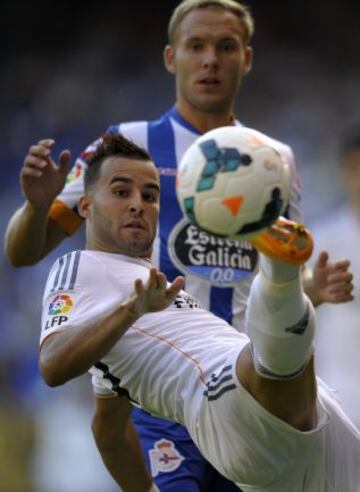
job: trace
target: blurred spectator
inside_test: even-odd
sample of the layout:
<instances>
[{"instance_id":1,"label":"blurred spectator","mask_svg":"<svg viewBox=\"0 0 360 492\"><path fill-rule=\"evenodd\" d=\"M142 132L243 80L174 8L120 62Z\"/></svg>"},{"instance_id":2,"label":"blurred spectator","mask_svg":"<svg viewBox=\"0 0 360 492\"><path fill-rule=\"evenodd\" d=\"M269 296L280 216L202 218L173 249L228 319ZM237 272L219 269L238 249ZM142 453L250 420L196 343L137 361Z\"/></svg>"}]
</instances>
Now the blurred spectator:
<instances>
[{"instance_id":1,"label":"blurred spectator","mask_svg":"<svg viewBox=\"0 0 360 492\"><path fill-rule=\"evenodd\" d=\"M0 393L1 397L0 414L0 492L37 492L33 487L33 483L31 473L31 466L32 454L35 448L37 433L37 429L34 416L22 403L11 386L13 368L16 369L16 361L0 358Z\"/></svg>"},{"instance_id":2,"label":"blurred spectator","mask_svg":"<svg viewBox=\"0 0 360 492\"><path fill-rule=\"evenodd\" d=\"M38 436L32 459L32 475L36 492L119 492L119 488L108 473L103 464L91 434L90 430L93 407L90 378L87 374L75 381L54 391L42 382L39 383L37 396L39 401L36 411L36 420L37 428L42 430ZM18 492L23 492L20 488Z\"/></svg>"},{"instance_id":3,"label":"blurred spectator","mask_svg":"<svg viewBox=\"0 0 360 492\"><path fill-rule=\"evenodd\" d=\"M359 324L360 308L360 257L359 253L360 241L360 126L351 130L345 135L340 144L340 153L339 158L340 170L345 188L345 195L343 203L337 208L332 210L312 225L311 229L314 235L317 252L326 249L331 254L340 255L350 259L352 264L351 269L354 275L354 290L355 300L341 305L323 305L318 310L317 359L317 366L319 374L329 385L335 389L345 409L356 425L360 428L360 394L359 389L360 359L359 355L360 339L360 328Z\"/></svg>"}]
</instances>

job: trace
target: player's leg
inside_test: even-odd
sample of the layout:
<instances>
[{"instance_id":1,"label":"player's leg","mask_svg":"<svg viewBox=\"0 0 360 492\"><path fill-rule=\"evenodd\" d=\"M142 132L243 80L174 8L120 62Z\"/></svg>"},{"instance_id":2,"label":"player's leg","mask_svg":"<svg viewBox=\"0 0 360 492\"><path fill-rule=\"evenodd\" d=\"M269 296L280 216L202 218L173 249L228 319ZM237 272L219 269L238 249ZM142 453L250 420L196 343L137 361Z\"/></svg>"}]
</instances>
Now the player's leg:
<instances>
[{"instance_id":1,"label":"player's leg","mask_svg":"<svg viewBox=\"0 0 360 492\"><path fill-rule=\"evenodd\" d=\"M212 475L208 468L213 469L202 456L193 442L185 428L180 425L170 421L154 417L140 409L134 409L132 417L135 426L138 433L144 454L146 464L157 486L161 492L207 492Z\"/></svg>"},{"instance_id":2,"label":"player's leg","mask_svg":"<svg viewBox=\"0 0 360 492\"><path fill-rule=\"evenodd\" d=\"M300 267L309 257L312 251L313 242L310 233L303 226L281 218L264 233L254 239L253 243L260 253L260 271L254 282L247 312L247 324L251 340L254 359L257 369L264 377L281 378L292 378L304 368L312 353L312 343L314 334L313 309L311 303L303 292L300 271Z\"/></svg>"},{"instance_id":3,"label":"player's leg","mask_svg":"<svg viewBox=\"0 0 360 492\"><path fill-rule=\"evenodd\" d=\"M251 341L251 354L246 352L239 358L238 371L240 380L245 387L270 412L297 427L312 427L316 391L312 360L314 329L314 309L309 300L303 292L300 271L301 266L310 256L312 249L312 239L310 234L305 228L281 218L278 223L252 242L260 251L260 270L252 285L247 312L247 331Z\"/></svg>"}]
</instances>

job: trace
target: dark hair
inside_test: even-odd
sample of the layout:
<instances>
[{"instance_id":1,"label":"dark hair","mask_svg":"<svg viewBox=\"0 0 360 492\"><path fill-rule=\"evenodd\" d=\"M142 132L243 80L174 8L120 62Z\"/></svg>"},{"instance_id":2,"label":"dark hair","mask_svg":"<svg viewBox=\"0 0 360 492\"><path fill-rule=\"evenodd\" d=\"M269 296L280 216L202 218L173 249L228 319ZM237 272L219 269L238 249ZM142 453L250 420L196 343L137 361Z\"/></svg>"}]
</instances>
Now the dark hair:
<instances>
[{"instance_id":1,"label":"dark hair","mask_svg":"<svg viewBox=\"0 0 360 492\"><path fill-rule=\"evenodd\" d=\"M95 150L86 156L85 158L87 166L84 177L84 187L86 192L98 180L102 163L103 163L106 158L114 156L124 157L128 159L147 161L153 161L147 151L133 142L124 137L123 135L115 133L106 133L101 138Z\"/></svg>"}]
</instances>

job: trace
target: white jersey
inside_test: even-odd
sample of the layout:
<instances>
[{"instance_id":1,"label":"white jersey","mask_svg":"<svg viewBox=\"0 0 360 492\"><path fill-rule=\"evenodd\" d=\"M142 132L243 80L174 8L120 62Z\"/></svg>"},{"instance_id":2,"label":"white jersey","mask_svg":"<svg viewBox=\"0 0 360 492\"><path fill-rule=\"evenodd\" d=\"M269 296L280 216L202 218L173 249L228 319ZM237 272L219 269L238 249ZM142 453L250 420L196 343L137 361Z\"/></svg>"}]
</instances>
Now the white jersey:
<instances>
[{"instance_id":1,"label":"white jersey","mask_svg":"<svg viewBox=\"0 0 360 492\"><path fill-rule=\"evenodd\" d=\"M241 385L236 376L236 362L239 354L248 341L247 336L237 332L221 319L203 309L193 297L181 291L171 306L161 312L147 314L138 319L102 360L91 368L94 390L99 396L124 395L151 413L185 424L192 438L204 456L225 476L239 485L246 492L358 492L360 488L360 436L322 387L319 390L317 427L309 432L300 432L272 415L259 405ZM143 259L95 251L76 251L68 254L58 260L51 270L44 294L41 341L55 332L89 326L98 319L111 312L132 293L135 279L147 280L151 263Z\"/></svg>"},{"instance_id":2,"label":"white jersey","mask_svg":"<svg viewBox=\"0 0 360 492\"><path fill-rule=\"evenodd\" d=\"M126 393L132 401L153 414L158 414L183 423L187 405L191 405L194 389L199 383L206 388L205 383L228 355L230 347L235 346L237 353L248 340L246 336L238 333L222 320L205 311L193 297L182 291L167 310L142 316L106 356L90 371L94 376L95 391L99 393ZM78 251L67 254L56 262L50 273L44 296L41 342L53 332L92 322L105 313L110 312L128 297L133 290L134 281L139 278L147 280L151 263L143 259L92 251ZM223 345L215 334L219 329L222 333ZM183 376L187 385L179 387ZM134 360L143 361L134 365ZM165 377L158 377L162 373Z\"/></svg>"},{"instance_id":3,"label":"white jersey","mask_svg":"<svg viewBox=\"0 0 360 492\"><path fill-rule=\"evenodd\" d=\"M153 262L171 281L178 275L184 275L187 292L196 297L204 307L225 320L242 332L244 328L244 315L251 282L258 268L258 253L249 242L227 241L220 238L212 238L192 225L184 218L177 201L175 190L175 180L178 164L187 149L201 134L183 118L174 107L167 112L158 120L123 123L109 127L108 132L121 133L149 151L159 172L161 188L159 226L154 246ZM52 218L62 225L68 233L72 233L79 224L79 218L75 213L78 200L83 193L83 175L86 164L84 157L96 147L98 139L79 157L70 175L66 186L52 207L51 214ZM300 203L300 186L293 155L290 147L257 131L259 138L277 148L289 165L291 176L291 188L290 199L286 215L293 220L301 222Z\"/></svg>"}]
</instances>

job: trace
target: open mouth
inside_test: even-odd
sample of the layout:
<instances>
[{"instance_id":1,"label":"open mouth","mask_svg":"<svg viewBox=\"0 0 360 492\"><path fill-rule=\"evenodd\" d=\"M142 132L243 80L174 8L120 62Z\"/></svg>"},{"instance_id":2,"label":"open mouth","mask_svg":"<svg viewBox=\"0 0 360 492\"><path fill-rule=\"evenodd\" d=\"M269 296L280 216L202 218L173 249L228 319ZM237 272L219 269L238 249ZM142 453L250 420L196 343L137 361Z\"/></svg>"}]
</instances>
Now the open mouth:
<instances>
[{"instance_id":1,"label":"open mouth","mask_svg":"<svg viewBox=\"0 0 360 492\"><path fill-rule=\"evenodd\" d=\"M138 221L133 221L128 223L123 227L128 228L140 230L145 230L145 228L144 224Z\"/></svg>"},{"instance_id":2,"label":"open mouth","mask_svg":"<svg viewBox=\"0 0 360 492\"><path fill-rule=\"evenodd\" d=\"M201 79L199 82L200 84L208 86L220 85L220 83L219 79L212 77L208 77Z\"/></svg>"}]
</instances>

